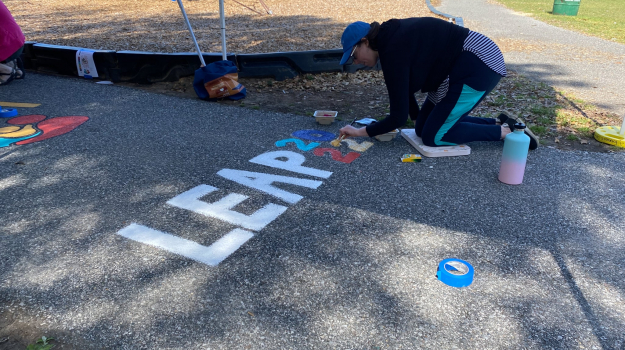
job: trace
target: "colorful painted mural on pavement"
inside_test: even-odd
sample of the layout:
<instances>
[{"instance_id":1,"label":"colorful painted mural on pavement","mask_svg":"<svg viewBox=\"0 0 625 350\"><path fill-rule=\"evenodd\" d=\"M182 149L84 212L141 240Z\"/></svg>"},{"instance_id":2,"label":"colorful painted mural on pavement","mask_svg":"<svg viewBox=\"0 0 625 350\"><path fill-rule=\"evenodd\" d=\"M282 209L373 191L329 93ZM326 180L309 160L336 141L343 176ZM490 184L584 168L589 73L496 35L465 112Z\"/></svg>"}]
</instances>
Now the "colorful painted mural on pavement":
<instances>
[{"instance_id":1,"label":"colorful painted mural on pavement","mask_svg":"<svg viewBox=\"0 0 625 350\"><path fill-rule=\"evenodd\" d=\"M0 127L0 148L9 146L13 144L22 145L41 141L65 134L73 130L88 120L90 117L82 116L65 116L52 118L48 118L44 115L28 115L10 118L6 122L9 126Z\"/></svg>"}]
</instances>

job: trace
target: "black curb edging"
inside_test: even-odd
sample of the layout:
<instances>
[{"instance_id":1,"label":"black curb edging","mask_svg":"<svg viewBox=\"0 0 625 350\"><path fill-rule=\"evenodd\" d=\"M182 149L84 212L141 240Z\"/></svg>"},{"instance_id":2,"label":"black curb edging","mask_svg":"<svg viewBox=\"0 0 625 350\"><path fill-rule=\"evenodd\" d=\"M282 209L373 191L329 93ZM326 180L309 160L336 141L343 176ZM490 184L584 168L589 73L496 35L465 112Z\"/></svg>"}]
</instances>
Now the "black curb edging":
<instances>
[{"instance_id":1,"label":"black curb edging","mask_svg":"<svg viewBox=\"0 0 625 350\"><path fill-rule=\"evenodd\" d=\"M118 82L131 82L143 84L147 84L166 81L176 81L183 77L189 76L193 76L195 71L199 68L199 60L196 53L159 53L135 51L119 51L116 53L117 65L119 72L119 77ZM208 64L222 60L222 54L212 53L203 53L202 55L206 63ZM236 56L232 54L228 54L226 59L237 64Z\"/></svg>"},{"instance_id":2,"label":"black curb edging","mask_svg":"<svg viewBox=\"0 0 625 350\"><path fill-rule=\"evenodd\" d=\"M24 51L21 57L24 63L25 68L38 71L49 72L53 72L58 74L79 76L76 64L76 51L83 49L78 47L51 45L32 42L26 42L24 46ZM116 51L108 50L90 50L94 52L93 59L100 77L103 79L115 80L120 81L117 77L117 72Z\"/></svg>"},{"instance_id":3,"label":"black curb edging","mask_svg":"<svg viewBox=\"0 0 625 350\"><path fill-rule=\"evenodd\" d=\"M77 47L52 45L29 41L25 43L22 59L26 69L44 72L52 72L57 74L78 76L76 64L76 52L82 49L94 51L93 59L100 79L115 82L128 82L145 84L176 81L183 77L192 76L199 65L197 54L192 52L182 53L163 53L132 51L94 50ZM237 65L240 77L253 78L273 78L278 81L295 77L301 74L313 74L327 72L344 72L353 73L358 70L370 68L359 65L342 66L339 64L343 53L342 49L294 52L283 52L252 54L227 54L227 60L232 61ZM454 20L457 25L464 26L462 18L442 13L434 8L429 0L425 0L430 11L438 15ZM222 55L217 53L203 53L202 55L207 64L221 60ZM372 69L380 69L379 64Z\"/></svg>"},{"instance_id":4,"label":"black curb edging","mask_svg":"<svg viewBox=\"0 0 625 350\"><path fill-rule=\"evenodd\" d=\"M268 71L278 81L294 77L300 74L312 74L326 72L342 72L343 70L339 63L344 51L340 49L334 50L326 50L295 52L286 52L255 54L238 54L237 57L240 77L260 78L267 77Z\"/></svg>"},{"instance_id":5,"label":"black curb edging","mask_svg":"<svg viewBox=\"0 0 625 350\"><path fill-rule=\"evenodd\" d=\"M183 53L161 53L133 51L94 50L94 60L98 74L98 79L116 82L128 82L144 84L168 81L176 81L183 77L194 75L195 70L199 68L199 61L196 53L191 52ZM271 77L278 81L294 77L303 74L315 74L325 72L346 72L351 73L367 67L356 65L342 67L339 63L343 53L341 49L295 52L283 52L252 54L227 54L227 60L232 61L237 65L240 77L257 78L264 78ZM85 48L44 44L26 41L22 57L26 69L68 75L78 76L76 64L76 52ZM203 53L203 58L207 64L221 60L221 53Z\"/></svg>"}]
</instances>

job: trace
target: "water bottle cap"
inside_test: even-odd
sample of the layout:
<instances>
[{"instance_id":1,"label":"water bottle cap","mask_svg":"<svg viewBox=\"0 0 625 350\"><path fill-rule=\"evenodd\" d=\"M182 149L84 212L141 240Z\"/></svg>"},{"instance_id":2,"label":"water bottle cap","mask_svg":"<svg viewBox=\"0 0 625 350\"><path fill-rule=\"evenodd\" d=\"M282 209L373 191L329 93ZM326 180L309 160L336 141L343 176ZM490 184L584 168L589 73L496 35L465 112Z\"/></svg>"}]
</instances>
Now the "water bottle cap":
<instances>
[{"instance_id":1,"label":"water bottle cap","mask_svg":"<svg viewBox=\"0 0 625 350\"><path fill-rule=\"evenodd\" d=\"M514 129L517 130L524 130L526 127L527 126L523 123L517 122L519 123L514 124Z\"/></svg>"}]
</instances>

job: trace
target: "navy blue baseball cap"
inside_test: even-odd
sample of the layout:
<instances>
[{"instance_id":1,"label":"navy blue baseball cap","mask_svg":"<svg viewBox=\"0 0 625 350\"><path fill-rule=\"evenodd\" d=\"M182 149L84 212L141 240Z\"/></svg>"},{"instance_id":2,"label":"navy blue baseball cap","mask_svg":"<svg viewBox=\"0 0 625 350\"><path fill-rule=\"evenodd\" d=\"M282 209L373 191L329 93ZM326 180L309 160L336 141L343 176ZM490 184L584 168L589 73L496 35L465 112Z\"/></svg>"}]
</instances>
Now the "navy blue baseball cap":
<instances>
[{"instance_id":1,"label":"navy blue baseball cap","mask_svg":"<svg viewBox=\"0 0 625 350\"><path fill-rule=\"evenodd\" d=\"M370 29L370 24L361 21L357 21L348 25L344 31L341 38L341 43L343 47L343 51L344 53L340 62L340 65L344 65L349 59L351 53L354 46L361 41L361 39L367 35Z\"/></svg>"}]
</instances>

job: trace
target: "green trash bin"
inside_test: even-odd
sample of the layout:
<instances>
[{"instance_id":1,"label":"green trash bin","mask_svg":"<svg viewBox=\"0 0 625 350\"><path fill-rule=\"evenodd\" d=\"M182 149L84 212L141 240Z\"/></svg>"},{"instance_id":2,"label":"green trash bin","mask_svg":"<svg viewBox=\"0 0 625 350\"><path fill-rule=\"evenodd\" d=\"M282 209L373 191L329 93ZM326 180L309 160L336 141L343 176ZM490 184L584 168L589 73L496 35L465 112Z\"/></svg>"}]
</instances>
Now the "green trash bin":
<instances>
[{"instance_id":1,"label":"green trash bin","mask_svg":"<svg viewBox=\"0 0 625 350\"><path fill-rule=\"evenodd\" d=\"M554 0L553 9L552 13L555 15L560 15L577 16L580 4L580 0Z\"/></svg>"}]
</instances>

